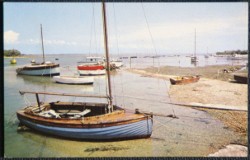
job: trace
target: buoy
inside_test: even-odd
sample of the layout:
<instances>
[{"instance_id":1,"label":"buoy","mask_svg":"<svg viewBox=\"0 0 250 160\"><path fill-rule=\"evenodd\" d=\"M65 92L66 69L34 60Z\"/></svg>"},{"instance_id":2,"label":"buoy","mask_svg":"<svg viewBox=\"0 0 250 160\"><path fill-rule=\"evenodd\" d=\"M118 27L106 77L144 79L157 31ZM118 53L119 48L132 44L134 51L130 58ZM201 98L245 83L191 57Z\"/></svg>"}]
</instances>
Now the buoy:
<instances>
[{"instance_id":1,"label":"buoy","mask_svg":"<svg viewBox=\"0 0 250 160\"><path fill-rule=\"evenodd\" d=\"M11 65L12 64L16 64L16 60L14 58L10 60Z\"/></svg>"}]
</instances>

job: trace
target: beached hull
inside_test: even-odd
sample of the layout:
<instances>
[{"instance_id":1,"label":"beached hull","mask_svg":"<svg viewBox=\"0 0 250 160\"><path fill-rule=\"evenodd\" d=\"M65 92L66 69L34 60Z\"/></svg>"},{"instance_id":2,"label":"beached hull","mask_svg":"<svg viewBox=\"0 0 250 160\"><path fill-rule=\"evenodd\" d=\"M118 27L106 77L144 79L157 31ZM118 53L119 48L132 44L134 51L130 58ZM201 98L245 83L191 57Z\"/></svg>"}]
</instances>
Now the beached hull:
<instances>
[{"instance_id":1,"label":"beached hull","mask_svg":"<svg viewBox=\"0 0 250 160\"><path fill-rule=\"evenodd\" d=\"M19 68L16 70L17 74L23 75L40 76L49 76L60 75L60 70L59 65L55 65L51 66L31 66L20 68Z\"/></svg>"},{"instance_id":2,"label":"beached hull","mask_svg":"<svg viewBox=\"0 0 250 160\"><path fill-rule=\"evenodd\" d=\"M104 69L100 70L78 70L79 75L83 76L90 75L88 76L101 75L105 75L106 74L106 70Z\"/></svg>"},{"instance_id":3,"label":"beached hull","mask_svg":"<svg viewBox=\"0 0 250 160\"><path fill-rule=\"evenodd\" d=\"M239 82L240 83L247 84L248 82L248 77L247 73L243 74L245 73L241 74L235 74L234 77L235 81Z\"/></svg>"},{"instance_id":4,"label":"beached hull","mask_svg":"<svg viewBox=\"0 0 250 160\"><path fill-rule=\"evenodd\" d=\"M66 76L54 76L53 79L56 83L67 84L92 84L94 83L94 78L92 77L82 77Z\"/></svg>"},{"instance_id":5,"label":"beached hull","mask_svg":"<svg viewBox=\"0 0 250 160\"><path fill-rule=\"evenodd\" d=\"M19 118L20 122L26 126L30 128L47 134L51 134L51 135L63 137L75 139L90 140L114 140L125 139L144 138L149 137L152 133L152 128L153 122L151 119L147 119L132 123L122 125L107 127L106 128L104 124L103 127L97 128L68 128L51 126L40 124L35 123L21 118Z\"/></svg>"},{"instance_id":6,"label":"beached hull","mask_svg":"<svg viewBox=\"0 0 250 160\"><path fill-rule=\"evenodd\" d=\"M200 78L199 76L182 76L184 77L174 78L170 78L170 81L172 85L179 85L193 83L198 82Z\"/></svg>"}]
</instances>

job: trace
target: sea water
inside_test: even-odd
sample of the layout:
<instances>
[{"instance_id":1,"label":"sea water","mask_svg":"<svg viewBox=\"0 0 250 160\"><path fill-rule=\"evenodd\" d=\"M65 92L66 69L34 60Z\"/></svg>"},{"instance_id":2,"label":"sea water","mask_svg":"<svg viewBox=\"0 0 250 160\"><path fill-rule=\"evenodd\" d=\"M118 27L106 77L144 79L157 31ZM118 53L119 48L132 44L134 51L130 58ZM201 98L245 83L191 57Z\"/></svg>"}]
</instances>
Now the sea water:
<instances>
[{"instance_id":1,"label":"sea water","mask_svg":"<svg viewBox=\"0 0 250 160\"><path fill-rule=\"evenodd\" d=\"M6 157L125 157L132 157L193 156L206 156L210 153L214 152L224 145L237 141L239 137L237 134L229 130L218 120L212 117L205 112L189 108L169 104L171 100L168 95L170 85L169 81L155 78L146 77L130 73L122 69L112 72L111 77L113 94L115 103L122 107L133 110L138 108L139 110L167 115L174 114L179 118L162 117L154 116L153 132L151 137L146 139L129 140L110 142L92 142L72 140L54 137L36 132L31 130L17 132L17 128L19 122L16 117L16 111L28 105L36 103L35 95L29 94L22 96L19 94L19 90L28 91L57 92L61 93L94 94L102 95L107 93L107 80L106 76L96 76L93 85L66 85L54 83L51 77L41 77L20 75L16 75L15 69L22 65L30 63L31 58L19 58L16 65L10 65L9 59L4 59L4 152ZM66 55L56 55L47 57L46 60L54 61L57 57L61 67L61 75L75 75L77 62L84 58L80 55L70 56ZM191 66L190 57L168 57L159 58L160 65ZM64 97L44 95L40 95L40 101L72 101L76 102L85 101L106 101L102 99L95 99L71 97ZM126 68L139 66L144 67L158 65L151 63L153 58L140 58L125 61ZM228 64L233 62L226 59L218 58L205 62L200 61L199 65Z\"/></svg>"}]
</instances>

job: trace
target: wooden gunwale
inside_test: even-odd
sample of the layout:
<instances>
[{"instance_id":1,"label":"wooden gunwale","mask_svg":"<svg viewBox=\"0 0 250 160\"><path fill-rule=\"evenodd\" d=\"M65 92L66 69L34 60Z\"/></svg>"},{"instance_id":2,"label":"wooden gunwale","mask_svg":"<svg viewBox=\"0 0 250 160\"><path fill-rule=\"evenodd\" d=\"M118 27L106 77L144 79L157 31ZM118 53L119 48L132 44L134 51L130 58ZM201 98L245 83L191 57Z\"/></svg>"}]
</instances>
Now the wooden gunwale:
<instances>
[{"instance_id":1,"label":"wooden gunwale","mask_svg":"<svg viewBox=\"0 0 250 160\"><path fill-rule=\"evenodd\" d=\"M110 114L106 114L101 116L95 116L83 118L75 119L70 119L62 118L58 119L54 118L49 118L28 114L26 112L25 114L23 110L16 113L19 119L25 119L34 123L39 124L50 126L62 127L73 128L98 128L115 126L133 123L143 120L148 119L149 117L142 114L124 113L116 113L116 111Z\"/></svg>"}]
</instances>

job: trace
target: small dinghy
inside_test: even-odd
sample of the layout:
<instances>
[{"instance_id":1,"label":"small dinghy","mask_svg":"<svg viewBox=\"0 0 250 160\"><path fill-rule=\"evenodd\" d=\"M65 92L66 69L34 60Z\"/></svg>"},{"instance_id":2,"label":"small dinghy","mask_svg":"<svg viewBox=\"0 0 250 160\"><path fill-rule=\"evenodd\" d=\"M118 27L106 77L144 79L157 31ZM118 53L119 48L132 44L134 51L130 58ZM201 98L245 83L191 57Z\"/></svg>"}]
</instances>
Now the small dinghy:
<instances>
[{"instance_id":1,"label":"small dinghy","mask_svg":"<svg viewBox=\"0 0 250 160\"><path fill-rule=\"evenodd\" d=\"M198 75L194 76L182 76L174 78L170 78L170 81L172 85L179 85L191 83L198 82L200 78L200 76Z\"/></svg>"},{"instance_id":2,"label":"small dinghy","mask_svg":"<svg viewBox=\"0 0 250 160\"><path fill-rule=\"evenodd\" d=\"M82 84L80 85L88 84L92 84L94 83L94 79L93 77L79 76L53 76L53 80L57 83L66 84L71 84L75 85L79 84L77 85Z\"/></svg>"}]
</instances>

